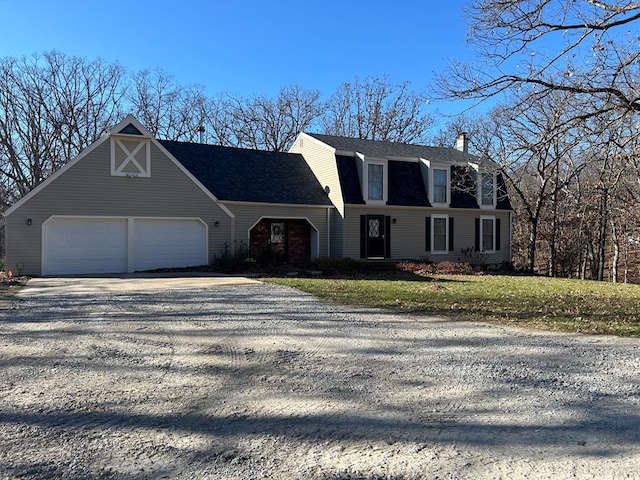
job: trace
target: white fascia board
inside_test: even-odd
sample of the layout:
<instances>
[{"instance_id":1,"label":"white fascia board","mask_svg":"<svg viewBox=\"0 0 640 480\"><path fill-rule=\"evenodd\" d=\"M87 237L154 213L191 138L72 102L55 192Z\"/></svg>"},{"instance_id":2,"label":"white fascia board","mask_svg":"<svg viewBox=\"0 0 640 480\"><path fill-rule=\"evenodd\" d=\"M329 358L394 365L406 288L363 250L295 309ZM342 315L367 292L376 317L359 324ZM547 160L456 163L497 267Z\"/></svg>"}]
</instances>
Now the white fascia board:
<instances>
[{"instance_id":1,"label":"white fascia board","mask_svg":"<svg viewBox=\"0 0 640 480\"><path fill-rule=\"evenodd\" d=\"M389 159L390 158L386 157L366 156L366 155L358 153L364 161L374 163L383 164L387 164L389 160Z\"/></svg>"},{"instance_id":2,"label":"white fascia board","mask_svg":"<svg viewBox=\"0 0 640 480\"><path fill-rule=\"evenodd\" d=\"M219 201L227 205L250 206L254 206L275 207L280 208L284 207L293 208L314 208L335 209L336 207L332 205L305 204L274 203L251 202L245 201L237 201L223 200Z\"/></svg>"}]
</instances>

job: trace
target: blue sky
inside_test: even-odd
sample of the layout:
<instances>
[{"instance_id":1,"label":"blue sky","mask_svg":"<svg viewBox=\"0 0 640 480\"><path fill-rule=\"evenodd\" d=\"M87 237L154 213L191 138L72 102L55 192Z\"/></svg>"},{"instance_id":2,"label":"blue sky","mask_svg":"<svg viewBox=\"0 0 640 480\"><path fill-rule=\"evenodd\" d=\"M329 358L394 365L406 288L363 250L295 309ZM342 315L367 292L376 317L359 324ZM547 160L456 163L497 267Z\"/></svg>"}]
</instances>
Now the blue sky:
<instances>
[{"instance_id":1,"label":"blue sky","mask_svg":"<svg viewBox=\"0 0 640 480\"><path fill-rule=\"evenodd\" d=\"M118 62L131 71L160 68L174 76L180 84L204 84L209 95L221 92L274 95L281 87L296 84L309 89L318 89L327 97L343 81L387 74L393 82L410 81L414 89L424 89L432 80L433 72L444 68L449 58L466 59L472 54L465 42L464 0L425 1L329 0L322 2L231 0L183 0L179 2L141 0L114 2L98 2L91 0L0 0L0 57L17 57L53 50L90 59L101 58L109 62ZM450 104L435 105L450 113L460 109Z\"/></svg>"}]
</instances>

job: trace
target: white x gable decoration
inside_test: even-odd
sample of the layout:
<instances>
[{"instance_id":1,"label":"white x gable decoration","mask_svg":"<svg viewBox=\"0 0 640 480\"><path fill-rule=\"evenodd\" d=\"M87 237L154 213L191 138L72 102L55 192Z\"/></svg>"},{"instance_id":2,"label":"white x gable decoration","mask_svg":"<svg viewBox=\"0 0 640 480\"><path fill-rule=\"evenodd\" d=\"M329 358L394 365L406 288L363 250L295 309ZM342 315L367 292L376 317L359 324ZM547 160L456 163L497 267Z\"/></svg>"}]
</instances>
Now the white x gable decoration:
<instances>
[{"instance_id":1,"label":"white x gable decoration","mask_svg":"<svg viewBox=\"0 0 640 480\"><path fill-rule=\"evenodd\" d=\"M150 146L150 140L125 137L114 137L111 138L111 175L116 176L139 177L151 177Z\"/></svg>"}]
</instances>

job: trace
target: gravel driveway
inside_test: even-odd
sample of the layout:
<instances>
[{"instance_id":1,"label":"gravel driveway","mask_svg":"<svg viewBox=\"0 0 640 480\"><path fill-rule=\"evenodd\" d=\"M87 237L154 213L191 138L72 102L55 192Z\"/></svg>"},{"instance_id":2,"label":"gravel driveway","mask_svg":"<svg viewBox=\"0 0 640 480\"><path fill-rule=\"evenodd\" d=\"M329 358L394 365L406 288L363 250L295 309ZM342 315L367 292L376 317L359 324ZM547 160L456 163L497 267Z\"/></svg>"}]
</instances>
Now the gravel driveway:
<instances>
[{"instance_id":1,"label":"gravel driveway","mask_svg":"<svg viewBox=\"0 0 640 480\"><path fill-rule=\"evenodd\" d=\"M280 286L253 284L198 288L27 296L0 312L0 478L209 479L395 479L640 478L640 340L534 332L435 318L414 317L324 303L311 296Z\"/></svg>"}]
</instances>

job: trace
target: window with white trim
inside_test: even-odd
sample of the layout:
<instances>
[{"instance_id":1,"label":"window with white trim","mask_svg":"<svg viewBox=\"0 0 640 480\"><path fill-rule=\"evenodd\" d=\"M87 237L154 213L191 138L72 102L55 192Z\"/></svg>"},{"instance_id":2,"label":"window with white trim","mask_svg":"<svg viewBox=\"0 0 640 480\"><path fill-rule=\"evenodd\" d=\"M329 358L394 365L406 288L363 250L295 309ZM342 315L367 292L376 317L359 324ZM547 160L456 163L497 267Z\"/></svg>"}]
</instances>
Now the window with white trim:
<instances>
[{"instance_id":1,"label":"window with white trim","mask_svg":"<svg viewBox=\"0 0 640 480\"><path fill-rule=\"evenodd\" d=\"M439 168L433 167L431 170L431 204L449 204L449 168Z\"/></svg>"},{"instance_id":2,"label":"window with white trim","mask_svg":"<svg viewBox=\"0 0 640 480\"><path fill-rule=\"evenodd\" d=\"M367 163L368 175L367 174L368 189L368 199L373 200L384 200L384 164Z\"/></svg>"},{"instance_id":3,"label":"window with white trim","mask_svg":"<svg viewBox=\"0 0 640 480\"><path fill-rule=\"evenodd\" d=\"M495 229L496 221L495 217L481 216L480 219L480 250L484 252L493 252L496 250L496 246Z\"/></svg>"},{"instance_id":4,"label":"window with white trim","mask_svg":"<svg viewBox=\"0 0 640 480\"><path fill-rule=\"evenodd\" d=\"M431 215L431 253L448 253L449 237L448 239L449 229L448 225L449 219L448 215Z\"/></svg>"},{"instance_id":5,"label":"window with white trim","mask_svg":"<svg viewBox=\"0 0 640 480\"><path fill-rule=\"evenodd\" d=\"M480 179L479 198L479 202L481 207L495 207L496 203L495 182L495 173L483 173L479 175Z\"/></svg>"},{"instance_id":6,"label":"window with white trim","mask_svg":"<svg viewBox=\"0 0 640 480\"><path fill-rule=\"evenodd\" d=\"M387 162L383 161L366 161L363 165L363 175L362 182L363 194L367 204L376 205L384 205L388 198L387 191L388 186L387 171Z\"/></svg>"}]
</instances>

